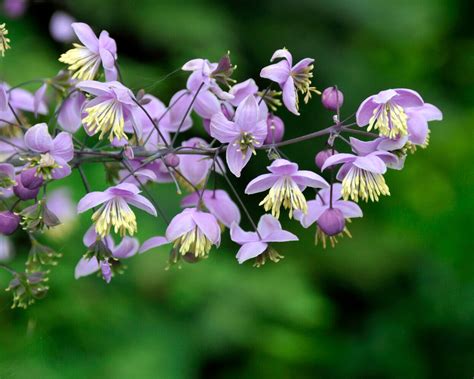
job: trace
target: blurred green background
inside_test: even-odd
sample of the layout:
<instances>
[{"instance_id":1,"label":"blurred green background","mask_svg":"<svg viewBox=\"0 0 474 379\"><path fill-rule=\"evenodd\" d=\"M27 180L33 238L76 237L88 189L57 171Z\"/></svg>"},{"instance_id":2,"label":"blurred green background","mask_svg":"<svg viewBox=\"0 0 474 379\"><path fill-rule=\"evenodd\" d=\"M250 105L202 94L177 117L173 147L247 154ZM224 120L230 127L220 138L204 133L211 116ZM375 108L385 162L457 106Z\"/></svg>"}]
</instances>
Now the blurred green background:
<instances>
[{"instance_id":1,"label":"blurred green background","mask_svg":"<svg viewBox=\"0 0 474 379\"><path fill-rule=\"evenodd\" d=\"M64 238L50 238L51 243L65 256L51 273L49 297L26 310L10 310L11 295L0 291L0 378L282 378L471 378L474 374L474 337L473 180L472 149L474 113L474 46L471 2L458 0L405 0L389 2L372 0L286 0L242 1L193 0L181 1L73 0L33 2L23 19L7 20L13 47L0 62L0 77L13 85L30 78L51 77L62 67L56 59L68 47L55 43L48 34L49 17L60 8L97 30L107 29L118 42L119 60L126 84L135 90L143 87L167 103L173 92L185 86L185 76L181 73L159 80L191 58L206 57L215 62L229 49L238 68L234 77L240 81L257 76L275 49L287 46L297 60L307 56L316 58L315 83L320 89L336 83L346 95L342 115L351 115L364 98L385 88L407 87L417 89L426 101L438 105L444 113L445 121L432 124L430 147L408 157L404 171L390 171L386 178L393 195L376 204L362 204L365 217L350 224L353 239L342 239L335 250L313 246L314 228L306 230L282 217L284 224L302 238L300 242L280 246L284 261L255 270L250 263L238 266L234 256L237 248L225 238L222 247L202 263L166 271L167 247L127 261L128 271L107 285L95 275L76 281L73 277L74 266L84 251L81 240L91 214L84 215ZM283 113L289 138L328 126L332 115L314 98L297 117ZM310 141L283 150L303 168L314 170L313 155L325 141ZM155 185L150 188L170 215L177 211L179 201L172 185ZM164 232L165 224L140 214L140 240ZM237 183L241 188L264 169L266 156L262 152ZM12 265L21 269L29 244L19 232L14 236L17 255ZM104 189L103 168L91 166L86 169L95 189ZM77 201L84 193L76 172L67 179ZM255 215L260 196L248 198ZM5 288L10 278L0 271L0 283Z\"/></svg>"}]
</instances>

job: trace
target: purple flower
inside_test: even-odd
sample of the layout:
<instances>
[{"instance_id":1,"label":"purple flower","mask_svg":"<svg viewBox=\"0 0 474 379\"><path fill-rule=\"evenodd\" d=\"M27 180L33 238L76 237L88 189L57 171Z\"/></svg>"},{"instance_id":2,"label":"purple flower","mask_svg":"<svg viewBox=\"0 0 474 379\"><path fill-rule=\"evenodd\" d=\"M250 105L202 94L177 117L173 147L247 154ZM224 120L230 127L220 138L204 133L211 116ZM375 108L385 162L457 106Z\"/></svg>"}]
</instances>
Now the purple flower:
<instances>
[{"instance_id":1,"label":"purple flower","mask_svg":"<svg viewBox=\"0 0 474 379\"><path fill-rule=\"evenodd\" d=\"M376 95L371 96L362 102L356 114L357 124L362 127L368 124L368 131L374 129L378 129L381 136L385 136L394 139L408 134L408 116L405 110L410 107L418 107L424 104L423 100L417 92L409 89L388 89L380 92Z\"/></svg>"},{"instance_id":2,"label":"purple flower","mask_svg":"<svg viewBox=\"0 0 474 379\"><path fill-rule=\"evenodd\" d=\"M116 81L104 83L96 81L84 81L77 84L76 87L96 97L85 104L82 111L87 115L82 120L88 134L93 135L99 133L99 139L103 138L105 134L109 133L109 139L112 143L115 137L118 140L127 140L126 132L126 122L132 123L132 113L136 106L132 92L120 83ZM129 131L134 132L133 125Z\"/></svg>"},{"instance_id":3,"label":"purple flower","mask_svg":"<svg viewBox=\"0 0 474 379\"><path fill-rule=\"evenodd\" d=\"M272 216L279 218L281 206L289 210L289 217L292 218L294 210L300 210L304 213L308 212L306 200L302 192L306 187L319 188L325 188L330 185L320 176L310 171L302 170L298 170L298 165L287 160L283 159L277 159L267 168L271 173L261 175L251 181L247 186L245 190L245 194L253 194L271 189L268 194L258 205L263 205L265 211L271 210Z\"/></svg>"},{"instance_id":4,"label":"purple flower","mask_svg":"<svg viewBox=\"0 0 474 379\"><path fill-rule=\"evenodd\" d=\"M20 221L20 217L16 214L10 211L1 211L0 214L0 233L4 235L9 235L13 233L18 228Z\"/></svg>"},{"instance_id":5,"label":"purple flower","mask_svg":"<svg viewBox=\"0 0 474 379\"><path fill-rule=\"evenodd\" d=\"M436 120L439 121L443 119L443 113L435 106L425 102L422 106L406 108L406 112L408 117L408 140L411 144L426 147L429 141L429 135L428 122Z\"/></svg>"},{"instance_id":6,"label":"purple flower","mask_svg":"<svg viewBox=\"0 0 474 379\"><path fill-rule=\"evenodd\" d=\"M269 79L279 84L283 92L283 101L287 109L294 114L299 115L299 108L298 91L304 96L304 102L307 103L311 97L311 92L319 93L316 88L311 86L311 82L314 59L306 58L302 60L293 66L293 61L291 53L286 49L278 49L273 55L270 61L281 58L279 62L263 68L260 73L260 77Z\"/></svg>"},{"instance_id":7,"label":"purple flower","mask_svg":"<svg viewBox=\"0 0 474 379\"><path fill-rule=\"evenodd\" d=\"M91 80L95 78L100 66L104 68L106 80L111 81L117 80L118 73L115 64L117 57L117 49L115 40L110 37L107 31L101 31L99 38L95 35L92 29L86 23L72 23L72 27L75 33L83 45L77 44L73 44L74 48L69 50L60 56L59 61L68 65L68 69L73 73L73 78L81 80Z\"/></svg>"},{"instance_id":8,"label":"purple flower","mask_svg":"<svg viewBox=\"0 0 474 379\"><path fill-rule=\"evenodd\" d=\"M328 109L333 111L337 111L337 109L341 108L344 101L344 97L342 92L340 91L335 87L328 87L323 91L321 99L323 106Z\"/></svg>"},{"instance_id":9,"label":"purple flower","mask_svg":"<svg viewBox=\"0 0 474 379\"><path fill-rule=\"evenodd\" d=\"M71 161L74 155L74 150L71 135L66 132L61 132L53 139L49 133L47 124L41 123L33 126L26 132L24 138L25 146L33 152L39 155L30 159L30 167L35 167L37 175L44 179L60 179L66 177L71 173L71 169L67 162Z\"/></svg>"},{"instance_id":10,"label":"purple flower","mask_svg":"<svg viewBox=\"0 0 474 379\"><path fill-rule=\"evenodd\" d=\"M230 197L226 191L222 190L203 190L202 201L206 209L217 218L220 223L229 228L233 222L240 223L240 210ZM198 207L201 194L195 191L181 200L181 207Z\"/></svg>"},{"instance_id":11,"label":"purple flower","mask_svg":"<svg viewBox=\"0 0 474 379\"><path fill-rule=\"evenodd\" d=\"M81 127L82 123L82 118L81 111L84 104L86 100L84 94L78 91L74 91L64 100L60 107L58 111L58 116L57 121L61 128L70 133L74 133Z\"/></svg>"},{"instance_id":12,"label":"purple flower","mask_svg":"<svg viewBox=\"0 0 474 379\"><path fill-rule=\"evenodd\" d=\"M90 275L100 270L104 279L108 284L111 281L113 274L110 260L127 259L137 254L139 247L139 243L137 239L131 237L125 236L117 246L111 237L107 236L104 240L106 246L113 255L109 258L99 259L95 256L90 258L82 257L76 266L75 271L75 278L78 279L82 277ZM98 237L93 227L91 227L86 233L83 240L85 245L89 248L97 241Z\"/></svg>"},{"instance_id":13,"label":"purple flower","mask_svg":"<svg viewBox=\"0 0 474 379\"><path fill-rule=\"evenodd\" d=\"M49 26L49 30L52 38L59 42L63 42L65 43L73 41L75 37L74 29L72 28L72 24L76 21L73 17L66 13L62 11L55 11L51 17Z\"/></svg>"},{"instance_id":14,"label":"purple flower","mask_svg":"<svg viewBox=\"0 0 474 379\"><path fill-rule=\"evenodd\" d=\"M211 136L223 143L228 143L226 154L226 158L227 164L230 170L235 176L240 177L241 171L249 161L252 154L256 154L255 148L261 146L267 134L267 130L266 119L260 119L260 109L254 96L250 95L238 106L233 122L228 120L222 113L218 113L211 118Z\"/></svg>"},{"instance_id":15,"label":"purple flower","mask_svg":"<svg viewBox=\"0 0 474 379\"><path fill-rule=\"evenodd\" d=\"M285 127L282 119L275 115L269 112L267 119L267 136L264 142L266 144L272 144L280 142L283 140L284 133Z\"/></svg>"},{"instance_id":16,"label":"purple flower","mask_svg":"<svg viewBox=\"0 0 474 379\"><path fill-rule=\"evenodd\" d=\"M261 217L257 227L257 232L244 232L235 222L231 227L231 240L241 245L236 257L240 264L250 259L258 257L255 265L258 267L264 264L267 258L277 263L282 257L276 251L269 247L269 243L274 242L278 242L297 241L298 239L295 235L282 229L281 225L277 219L268 214Z\"/></svg>"},{"instance_id":17,"label":"purple flower","mask_svg":"<svg viewBox=\"0 0 474 379\"><path fill-rule=\"evenodd\" d=\"M329 167L343 163L337 174L337 179L342 181L342 195L345 201L350 198L356 202L360 199L367 201L378 201L380 195L390 196L389 189L385 182L383 175L386 172L388 163L395 164L398 162L398 158L393 154L385 151L358 151L358 155L344 153L336 154L326 159L321 171Z\"/></svg>"},{"instance_id":18,"label":"purple flower","mask_svg":"<svg viewBox=\"0 0 474 379\"><path fill-rule=\"evenodd\" d=\"M316 154L315 159L315 163L318 168L321 169L327 159L328 158L333 155L338 153L338 152L332 149L324 149L326 150L322 150Z\"/></svg>"},{"instance_id":19,"label":"purple flower","mask_svg":"<svg viewBox=\"0 0 474 379\"><path fill-rule=\"evenodd\" d=\"M179 90L170 100L169 105L167 109L167 113L163 117L160 123L160 127L162 126L166 131L171 132L176 132L181 124L181 131L186 131L192 127L193 121L190 114L191 112L186 113L192 101L193 96L192 93L186 90Z\"/></svg>"},{"instance_id":20,"label":"purple flower","mask_svg":"<svg viewBox=\"0 0 474 379\"><path fill-rule=\"evenodd\" d=\"M172 219L166 231L166 239L174 244L174 248L182 255L191 254L198 258L203 258L207 257L212 246L213 245L219 246L220 242L220 236L221 230L215 216L209 213L201 211L195 208L186 208Z\"/></svg>"},{"instance_id":21,"label":"purple flower","mask_svg":"<svg viewBox=\"0 0 474 379\"><path fill-rule=\"evenodd\" d=\"M233 85L229 92L234 98L229 100L229 103L236 107L244 100L250 95L257 96L259 88L258 87L253 79L249 79L245 81L234 85Z\"/></svg>"},{"instance_id":22,"label":"purple flower","mask_svg":"<svg viewBox=\"0 0 474 379\"><path fill-rule=\"evenodd\" d=\"M9 190L16 184L15 179L15 169L13 165L6 163L0 163L0 195L2 195L7 191Z\"/></svg>"},{"instance_id":23,"label":"purple flower","mask_svg":"<svg viewBox=\"0 0 474 379\"><path fill-rule=\"evenodd\" d=\"M95 224L95 229L98 235L103 238L109 234L112 227L115 233L119 233L123 237L127 232L132 236L137 230L136 218L135 215L129 206L129 204L141 209L156 217L156 211L151 202L146 198L139 194L139 189L134 184L128 183L123 183L113 187L110 187L103 192L92 192L87 194L79 201L77 209L78 213L82 213L96 206L101 205L99 209L95 211L92 216L92 220Z\"/></svg>"},{"instance_id":24,"label":"purple flower","mask_svg":"<svg viewBox=\"0 0 474 379\"><path fill-rule=\"evenodd\" d=\"M342 196L341 191L342 187L340 183L335 183L332 187L332 207L331 204L331 188L326 188L319 191L315 200L308 201L308 211L306 215L299 211L295 211L295 217L305 229L317 222L316 243L321 239L324 249L326 246L326 240L328 237L333 247L337 240L337 236L344 232L350 237L350 234L345 225L345 220L360 217L362 217L362 211L358 205L354 202L341 200Z\"/></svg>"},{"instance_id":25,"label":"purple flower","mask_svg":"<svg viewBox=\"0 0 474 379\"><path fill-rule=\"evenodd\" d=\"M20 17L25 13L27 6L27 0L5 0L3 4L3 8L6 15L11 18L16 18Z\"/></svg>"},{"instance_id":26,"label":"purple flower","mask_svg":"<svg viewBox=\"0 0 474 379\"><path fill-rule=\"evenodd\" d=\"M38 114L40 109L45 102L46 96L47 84L43 83L37 91L35 92L34 97L34 104L33 102L34 109L34 114L36 118Z\"/></svg>"}]
</instances>

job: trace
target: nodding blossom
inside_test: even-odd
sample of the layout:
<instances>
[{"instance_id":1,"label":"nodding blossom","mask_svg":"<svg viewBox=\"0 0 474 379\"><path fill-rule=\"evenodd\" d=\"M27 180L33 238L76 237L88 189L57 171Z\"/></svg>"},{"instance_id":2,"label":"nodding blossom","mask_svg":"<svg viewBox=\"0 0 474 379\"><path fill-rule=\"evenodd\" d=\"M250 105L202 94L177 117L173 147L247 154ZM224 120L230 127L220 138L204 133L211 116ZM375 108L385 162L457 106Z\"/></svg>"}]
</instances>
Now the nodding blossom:
<instances>
[{"instance_id":1,"label":"nodding blossom","mask_svg":"<svg viewBox=\"0 0 474 379\"><path fill-rule=\"evenodd\" d=\"M74 151L71 134L65 132L61 132L53 139L49 133L47 124L41 123L33 126L25 132L24 140L25 146L36 155L28 159L29 163L28 168L34 168L36 176L45 180L52 179L60 179L70 175L71 169L68 163L74 157Z\"/></svg>"},{"instance_id":2,"label":"nodding blossom","mask_svg":"<svg viewBox=\"0 0 474 379\"><path fill-rule=\"evenodd\" d=\"M408 134L408 120L407 109L413 107L418 107L423 106L424 102L420 95L415 91L408 89L389 89L380 92L376 95L372 95L362 102L358 109L356 116L357 124L362 127L368 125L368 131L377 129L380 135L394 139Z\"/></svg>"},{"instance_id":3,"label":"nodding blossom","mask_svg":"<svg viewBox=\"0 0 474 379\"><path fill-rule=\"evenodd\" d=\"M174 244L174 248L182 256L189 254L199 259L207 257L212 246L214 245L219 246L220 242L220 238L221 231L216 218L212 214L201 211L195 208L186 208L172 219L166 231L166 239Z\"/></svg>"},{"instance_id":4,"label":"nodding blossom","mask_svg":"<svg viewBox=\"0 0 474 379\"><path fill-rule=\"evenodd\" d=\"M248 95L237 108L234 119L234 121L230 121L221 113L217 113L212 117L210 127L212 136L222 143L228 143L226 151L226 158L227 164L230 170L235 176L240 177L241 171L250 160L252 154L256 154L255 149L261 146L267 135L267 128L266 117L261 119L260 114L260 110L254 95Z\"/></svg>"},{"instance_id":5,"label":"nodding blossom","mask_svg":"<svg viewBox=\"0 0 474 379\"><path fill-rule=\"evenodd\" d=\"M83 106L83 112L85 115L82 119L83 123L88 134L93 135L99 133L99 139L102 139L107 133L111 143L115 138L118 140L128 140L126 133L127 129L125 123L132 124L132 114L136 106L132 92L118 81L103 83L96 81L82 81L75 86L79 89L96 97L89 101ZM133 126L127 131L134 132Z\"/></svg>"},{"instance_id":6,"label":"nodding blossom","mask_svg":"<svg viewBox=\"0 0 474 379\"><path fill-rule=\"evenodd\" d=\"M246 232L240 228L238 224L234 223L231 227L231 240L241 245L236 257L240 264L250 259L256 258L255 266L259 267L265 263L267 259L277 263L283 257L268 244L278 242L296 241L299 239L293 233L283 230L278 220L274 217L268 214L261 217L257 227L257 231L253 232Z\"/></svg>"},{"instance_id":7,"label":"nodding blossom","mask_svg":"<svg viewBox=\"0 0 474 379\"><path fill-rule=\"evenodd\" d=\"M110 37L108 31L102 31L98 39L90 26L84 23L72 23L72 27L77 37L83 45L75 43L72 45L75 47L69 50L60 56L59 61L68 65L68 70L73 73L73 78L80 80L93 80L96 76L101 65L104 69L106 81L110 81L117 80L118 73L115 64L117 57L117 49L115 40Z\"/></svg>"},{"instance_id":8,"label":"nodding blossom","mask_svg":"<svg viewBox=\"0 0 474 379\"><path fill-rule=\"evenodd\" d=\"M88 193L79 201L77 209L79 214L97 206L102 206L94 212L92 216L92 220L95 224L95 229L98 235L102 238L110 234L111 229L123 236L127 233L133 235L137 230L136 217L129 204L141 209L155 217L157 214L155 208L149 200L140 194L140 190L133 183L121 183L102 192L97 191Z\"/></svg>"},{"instance_id":9,"label":"nodding blossom","mask_svg":"<svg viewBox=\"0 0 474 379\"><path fill-rule=\"evenodd\" d=\"M265 67L260 71L260 76L271 80L279 84L283 92L283 102L288 110L294 114L299 115L299 104L298 91L304 96L304 102L307 103L311 97L311 93L320 93L315 87L311 86L311 80L313 76L313 65L314 59L306 57L293 66L293 59L291 53L286 49L276 50L270 60L272 62L277 59L282 59L274 64Z\"/></svg>"},{"instance_id":10,"label":"nodding blossom","mask_svg":"<svg viewBox=\"0 0 474 379\"><path fill-rule=\"evenodd\" d=\"M326 159L322 167L322 171L329 167L342 164L337 174L337 179L342 181L342 195L345 201L350 198L354 201L358 202L359 198L366 201L378 201L381 195L387 196L391 194L383 176L387 169L387 164L398 164L398 158L393 154L386 151L377 150L373 151L369 150L367 151L357 151L358 155L354 154L342 153L333 155Z\"/></svg>"},{"instance_id":11,"label":"nodding blossom","mask_svg":"<svg viewBox=\"0 0 474 379\"><path fill-rule=\"evenodd\" d=\"M342 196L342 184L336 183L331 187L320 190L317 194L315 200L308 201L308 211L305 215L300 211L295 211L295 219L299 221L304 228L308 228L316 222L317 226L316 230L315 243L321 242L325 249L328 238L333 248L337 242L337 238L345 234L351 236L346 224L346 220L348 221L353 218L363 217L361 208L356 203L349 201L341 200Z\"/></svg>"},{"instance_id":12,"label":"nodding blossom","mask_svg":"<svg viewBox=\"0 0 474 379\"><path fill-rule=\"evenodd\" d=\"M267 168L271 173L261 175L251 181L247 186L245 190L245 194L253 194L269 190L268 194L260 203L267 212L269 209L274 217L279 218L281 206L289 210L289 217L292 218L294 210L299 210L306 214L307 206L306 200L302 192L306 187L319 188L325 188L329 186L325 179L318 175L310 171L304 170L299 170L297 164L284 159L277 159Z\"/></svg>"}]
</instances>

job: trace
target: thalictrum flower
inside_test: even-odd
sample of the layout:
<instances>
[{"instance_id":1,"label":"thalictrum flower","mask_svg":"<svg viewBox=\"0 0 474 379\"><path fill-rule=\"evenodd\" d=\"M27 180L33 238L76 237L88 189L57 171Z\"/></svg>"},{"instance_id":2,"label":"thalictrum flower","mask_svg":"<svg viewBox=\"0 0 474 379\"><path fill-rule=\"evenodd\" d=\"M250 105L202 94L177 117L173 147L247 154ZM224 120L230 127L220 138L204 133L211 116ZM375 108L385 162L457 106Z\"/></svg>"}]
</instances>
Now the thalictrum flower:
<instances>
[{"instance_id":1,"label":"thalictrum flower","mask_svg":"<svg viewBox=\"0 0 474 379\"><path fill-rule=\"evenodd\" d=\"M83 110L86 116L82 120L87 131L91 136L99 133L99 139L103 138L105 134L109 133L109 139L112 143L115 137L118 140L125 140L129 137L125 134L126 128L126 122L132 123L132 113L136 107L133 94L130 90L117 81L103 83L96 81L84 81L77 84L76 87L96 97L85 104ZM132 126L130 132L134 131Z\"/></svg>"},{"instance_id":2,"label":"thalictrum flower","mask_svg":"<svg viewBox=\"0 0 474 379\"><path fill-rule=\"evenodd\" d=\"M193 255L197 258L206 258L213 244L219 247L221 230L215 216L209 213L198 210L195 208L186 208L172 219L166 231L166 239L174 244L174 248L183 256L187 254Z\"/></svg>"},{"instance_id":3,"label":"thalictrum flower","mask_svg":"<svg viewBox=\"0 0 474 379\"><path fill-rule=\"evenodd\" d=\"M0 24L0 54L1 54L3 58L5 54L5 51L11 48L9 42L10 44L10 40L7 36L8 34L8 30L6 28L6 24L4 23L2 24Z\"/></svg>"},{"instance_id":4,"label":"thalictrum flower","mask_svg":"<svg viewBox=\"0 0 474 379\"><path fill-rule=\"evenodd\" d=\"M316 238L316 244L321 240L324 248L326 247L326 241L328 237L333 248L337 241L337 237L344 234L351 236L345 224L345 219L349 220L353 218L362 217L362 211L356 203L349 201L341 200L342 196L341 192L342 188L341 183L335 183L331 187L320 190L316 196L315 200L308 201L308 211L306 215L299 211L295 211L295 219L299 221L304 228L308 228L316 222L317 223ZM330 215L331 210L340 214ZM340 226L336 225L338 222L342 224ZM339 215L343 220L338 220Z\"/></svg>"},{"instance_id":5,"label":"thalictrum flower","mask_svg":"<svg viewBox=\"0 0 474 379\"><path fill-rule=\"evenodd\" d=\"M110 187L103 192L92 192L85 195L80 201L77 208L78 213L82 213L101 204L101 207L92 214L92 220L95 224L95 229L98 235L103 238L108 235L113 227L115 233L120 233L121 237L127 233L133 235L137 230L136 216L129 206L129 204L141 209L154 216L157 215L154 207L148 199L141 195L139 195L140 191L134 184L128 183L123 183L116 186Z\"/></svg>"},{"instance_id":6,"label":"thalictrum flower","mask_svg":"<svg viewBox=\"0 0 474 379\"><path fill-rule=\"evenodd\" d=\"M259 205L263 205L266 211L270 210L274 217L279 218L281 206L289 210L289 217L292 218L294 210L300 210L304 213L308 212L306 200L302 192L306 187L319 188L325 188L330 185L320 176L310 171L304 170L299 170L297 164L284 159L277 159L267 168L271 173L261 175L251 181L247 186L245 190L245 194L253 194L265 191L270 190L267 196L261 201Z\"/></svg>"},{"instance_id":7,"label":"thalictrum flower","mask_svg":"<svg viewBox=\"0 0 474 379\"><path fill-rule=\"evenodd\" d=\"M342 195L345 200L351 199L357 202L360 198L366 201L378 201L380 195L390 196L389 189L383 176L387 169L387 163L395 163L399 161L394 154L384 151L377 150L363 155L363 152L358 151L359 155L343 153L333 155L326 159L322 167L322 171L329 167L343 163L337 174L337 179L342 181Z\"/></svg>"},{"instance_id":8,"label":"thalictrum flower","mask_svg":"<svg viewBox=\"0 0 474 379\"><path fill-rule=\"evenodd\" d=\"M67 162L71 161L74 155L74 151L71 134L65 132L61 132L53 139L49 133L47 124L41 123L33 126L25 133L24 140L25 146L30 150L38 155L30 159L30 167L36 168L36 174L43 179L60 179L67 176L71 173L71 169Z\"/></svg>"},{"instance_id":9,"label":"thalictrum flower","mask_svg":"<svg viewBox=\"0 0 474 379\"><path fill-rule=\"evenodd\" d=\"M443 113L435 106L425 102L422 106L406 108L406 112L408 117L408 140L411 144L426 147L429 141L429 134L428 121L439 121L443 119Z\"/></svg>"},{"instance_id":10,"label":"thalictrum flower","mask_svg":"<svg viewBox=\"0 0 474 379\"><path fill-rule=\"evenodd\" d=\"M82 123L82 116L81 111L84 104L86 100L84 94L78 91L74 91L65 99L58 110L58 116L57 121L61 128L70 133L74 133L81 127Z\"/></svg>"},{"instance_id":11,"label":"thalictrum flower","mask_svg":"<svg viewBox=\"0 0 474 379\"><path fill-rule=\"evenodd\" d=\"M226 191L218 189L216 190L203 190L202 195L195 191L181 200L181 207L195 207L199 205L200 198L206 209L217 218L220 223L229 228L233 222L240 223L240 212L238 207L230 197Z\"/></svg>"},{"instance_id":12,"label":"thalictrum flower","mask_svg":"<svg viewBox=\"0 0 474 379\"><path fill-rule=\"evenodd\" d=\"M417 92L409 89L388 89L380 92L376 95L371 96L362 102L356 114L357 124L360 126L368 125L367 130L378 129L381 136L385 136L393 139L408 134L408 116L405 110L410 107L418 107L424 104L423 100Z\"/></svg>"},{"instance_id":13,"label":"thalictrum flower","mask_svg":"<svg viewBox=\"0 0 474 379\"><path fill-rule=\"evenodd\" d=\"M234 121L229 121L222 113L218 113L212 117L210 126L211 130L211 136L223 143L228 143L226 154L226 158L227 164L230 170L235 176L240 177L241 171L250 160L252 154L256 154L255 149L261 146L267 135L267 129L266 118L260 119L260 110L254 95L249 95L238 107L235 114Z\"/></svg>"},{"instance_id":14,"label":"thalictrum flower","mask_svg":"<svg viewBox=\"0 0 474 379\"><path fill-rule=\"evenodd\" d=\"M106 81L112 81L117 79L117 70L115 64L117 57L117 49L115 40L110 37L108 31L102 31L98 39L91 27L84 23L72 23L72 27L75 33L83 45L79 44L73 44L74 48L61 55L59 61L68 65L68 69L73 73L73 78L81 80L91 80L95 78L100 67L102 65L105 72Z\"/></svg>"},{"instance_id":15,"label":"thalictrum flower","mask_svg":"<svg viewBox=\"0 0 474 379\"><path fill-rule=\"evenodd\" d=\"M55 11L51 17L49 25L49 30L51 35L53 39L59 42L67 43L73 41L75 37L74 28L73 30L72 25L76 20L69 14L62 11Z\"/></svg>"},{"instance_id":16,"label":"thalictrum flower","mask_svg":"<svg viewBox=\"0 0 474 379\"><path fill-rule=\"evenodd\" d=\"M295 235L282 229L281 225L275 217L267 214L262 216L259 221L257 228L257 232L246 232L242 230L238 224L234 223L231 227L231 240L241 245L236 257L240 264L252 258L257 258L255 266L259 267L265 263L267 258L274 262L278 262L283 257L270 247L268 243L277 242L297 241L299 239Z\"/></svg>"},{"instance_id":17,"label":"thalictrum flower","mask_svg":"<svg viewBox=\"0 0 474 379\"><path fill-rule=\"evenodd\" d=\"M311 92L320 93L315 87L311 86L311 79L313 76L313 65L314 59L308 58L303 59L293 66L293 59L291 53L286 49L278 49L273 55L270 61L272 62L277 59L281 59L279 62L265 67L261 70L260 76L271 80L279 84L283 92L283 101L287 109L294 114L299 115L299 106L298 91L304 96L304 100L306 104L311 97Z\"/></svg>"}]
</instances>

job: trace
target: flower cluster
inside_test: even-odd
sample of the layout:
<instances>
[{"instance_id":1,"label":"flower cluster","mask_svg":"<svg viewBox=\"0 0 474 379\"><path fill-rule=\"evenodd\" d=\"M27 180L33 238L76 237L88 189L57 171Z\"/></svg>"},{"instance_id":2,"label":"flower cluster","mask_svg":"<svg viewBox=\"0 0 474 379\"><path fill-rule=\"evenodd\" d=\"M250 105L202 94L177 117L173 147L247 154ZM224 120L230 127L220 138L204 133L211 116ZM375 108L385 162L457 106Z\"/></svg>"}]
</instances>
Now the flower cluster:
<instances>
[{"instance_id":1,"label":"flower cluster","mask_svg":"<svg viewBox=\"0 0 474 379\"><path fill-rule=\"evenodd\" d=\"M257 81L251 78L238 82L228 53L215 63L206 59L194 59L181 66L188 77L182 88L165 101L143 90L133 91L121 80L116 42L106 30L97 35L86 23L74 23L68 15L57 15L51 35L64 42L75 36L80 41L58 58L65 68L52 78L30 82L39 84L33 93L22 87L0 82L0 229L2 246L12 248L7 236L21 230L29 236L32 245L24 271L19 273L2 264L14 276L8 288L14 295L14 306L25 307L46 294L49 269L56 265L62 254L42 243L43 233L50 238L63 238L73 228L78 214L88 213L89 227L84 237L84 254L75 268L75 277L80 278L96 272L108 283L126 268L122 261L158 247L169 250L169 266L198 262L211 257L213 247L219 247L224 232L237 246L236 260L240 263L252 260L257 267L284 258L275 245L298 240L295 224L289 232L279 222L283 216L307 229L315 225L315 244L335 246L340 236L351 236L348 225L352 219L363 217L359 202L377 201L391 193L385 175L389 169L401 170L408 155L429 144L428 122L442 119L442 112L433 105L426 103L417 92L407 89L384 90L363 100L353 120L340 117L345 96L337 86L326 88L321 94L314 84L314 58L305 58L294 64L292 55L288 49L277 49ZM280 113L286 107L289 122L303 110L300 95L306 105L314 94L321 95L321 103L328 111L329 126L292 139L284 139L286 126ZM315 157L315 166L301 167L282 152L283 146L323 138L326 146L320 151L310 151ZM136 236L140 229L137 211L160 218L167 224L166 229L140 243ZM74 172L81 178L85 192L76 207L64 189L49 191L51 184L60 182ZM169 218L168 199L156 188L167 185L175 186L182 210ZM267 172L249 179L248 163L257 156L268 161ZM90 182L85 168L94 163L106 168L102 179ZM0 25L0 52L2 56L10 46L5 25ZM241 177L245 178L245 191L241 196L234 183ZM248 204L258 199L260 207L250 210ZM258 208L262 214L258 222L252 218Z\"/></svg>"}]
</instances>

